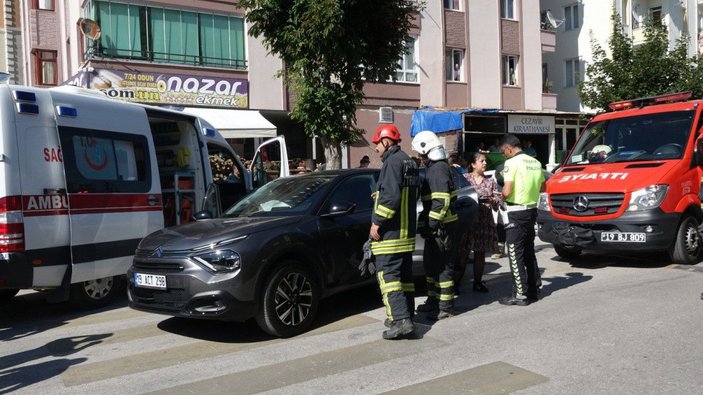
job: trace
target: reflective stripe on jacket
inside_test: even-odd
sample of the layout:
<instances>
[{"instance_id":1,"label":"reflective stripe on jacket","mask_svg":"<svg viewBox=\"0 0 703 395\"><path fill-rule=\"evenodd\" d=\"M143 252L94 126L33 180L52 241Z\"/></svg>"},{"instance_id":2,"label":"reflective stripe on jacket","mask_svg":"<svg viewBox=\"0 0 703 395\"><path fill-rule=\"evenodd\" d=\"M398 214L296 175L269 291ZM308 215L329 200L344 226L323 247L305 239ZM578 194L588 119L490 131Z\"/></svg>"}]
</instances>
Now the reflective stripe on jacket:
<instances>
[{"instance_id":1,"label":"reflective stripe on jacket","mask_svg":"<svg viewBox=\"0 0 703 395\"><path fill-rule=\"evenodd\" d=\"M413 252L415 244L416 216L416 208L418 192L418 172L416 162L402 151L399 146L392 146L382 155L383 166L379 176L377 192L372 217L372 222L380 227L381 240L371 242L372 253L376 255Z\"/></svg>"},{"instance_id":2,"label":"reflective stripe on jacket","mask_svg":"<svg viewBox=\"0 0 703 395\"><path fill-rule=\"evenodd\" d=\"M458 220L458 217L452 208L453 204L456 200L457 194L451 172L451 166L445 161L436 161L428 164L424 181L421 187L421 197L423 205L423 211L420 215L420 222L421 226L428 225L433 230L437 229L440 223L450 223Z\"/></svg>"}]
</instances>

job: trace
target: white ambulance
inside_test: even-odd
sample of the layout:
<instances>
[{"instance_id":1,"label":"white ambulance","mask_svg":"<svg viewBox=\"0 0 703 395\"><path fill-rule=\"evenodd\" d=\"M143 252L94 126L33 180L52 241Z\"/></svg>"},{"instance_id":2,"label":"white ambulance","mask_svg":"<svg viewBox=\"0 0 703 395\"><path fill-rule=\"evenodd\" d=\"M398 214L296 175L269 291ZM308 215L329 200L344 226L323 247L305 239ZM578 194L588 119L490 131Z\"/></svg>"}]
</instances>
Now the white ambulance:
<instances>
[{"instance_id":1,"label":"white ambulance","mask_svg":"<svg viewBox=\"0 0 703 395\"><path fill-rule=\"evenodd\" d=\"M0 84L0 301L10 299L21 289L46 290L50 301L70 300L79 306L94 307L106 304L124 290L124 278L138 242L146 235L161 228L190 221L196 211L206 207L213 216L219 215L225 201L230 202L252 191L251 177L231 148L217 131L200 118L173 110L116 101L99 92L73 87L46 89ZM211 161L236 165L243 178L225 188L214 187Z\"/></svg>"}]
</instances>

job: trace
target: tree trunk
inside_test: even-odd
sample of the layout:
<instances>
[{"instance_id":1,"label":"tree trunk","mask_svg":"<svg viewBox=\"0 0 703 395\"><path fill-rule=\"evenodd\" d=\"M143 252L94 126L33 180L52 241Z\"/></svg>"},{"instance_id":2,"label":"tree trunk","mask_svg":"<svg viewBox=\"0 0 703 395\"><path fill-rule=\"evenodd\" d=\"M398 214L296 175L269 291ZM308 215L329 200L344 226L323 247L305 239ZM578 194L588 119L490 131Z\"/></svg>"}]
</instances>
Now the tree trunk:
<instances>
[{"instance_id":1,"label":"tree trunk","mask_svg":"<svg viewBox=\"0 0 703 395\"><path fill-rule=\"evenodd\" d=\"M328 139L321 136L321 143L323 147L326 161L325 166L325 170L341 169L342 167L341 162L342 158L341 151L341 147L339 143Z\"/></svg>"}]
</instances>

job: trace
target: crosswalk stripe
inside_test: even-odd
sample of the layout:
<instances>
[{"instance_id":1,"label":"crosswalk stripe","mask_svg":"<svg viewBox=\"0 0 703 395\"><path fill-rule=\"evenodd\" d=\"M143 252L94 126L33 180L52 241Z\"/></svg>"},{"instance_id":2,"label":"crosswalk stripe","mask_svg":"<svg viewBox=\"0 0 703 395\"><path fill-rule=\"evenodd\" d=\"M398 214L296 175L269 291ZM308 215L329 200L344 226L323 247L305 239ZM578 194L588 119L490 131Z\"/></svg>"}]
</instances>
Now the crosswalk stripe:
<instances>
[{"instance_id":1,"label":"crosswalk stripe","mask_svg":"<svg viewBox=\"0 0 703 395\"><path fill-rule=\"evenodd\" d=\"M177 386L155 392L157 394L230 393L236 388L236 394L252 394L275 389L280 387L359 368L377 363L411 355L421 354L423 351L442 346L444 342L428 337L418 340L393 341L379 340L335 350L244 371L236 374L223 376L189 384Z\"/></svg>"},{"instance_id":2,"label":"crosswalk stripe","mask_svg":"<svg viewBox=\"0 0 703 395\"><path fill-rule=\"evenodd\" d=\"M256 341L238 342L227 343L210 341L196 341L190 344L180 345L146 353L135 353L125 357L112 359L72 366L65 372L61 376L65 386L69 387L150 370L154 370L171 366L232 353L251 350L280 343L286 342L286 339L270 338L263 338ZM379 323L375 319L358 315L346 318L312 330L298 337L315 336L331 332L367 325L371 323ZM117 336L125 340L130 339L130 335L121 333ZM147 329L142 334L149 334L154 332ZM81 354L73 354L78 358ZM140 337L137 333L134 338ZM225 324L220 324L225 328Z\"/></svg>"},{"instance_id":3,"label":"crosswalk stripe","mask_svg":"<svg viewBox=\"0 0 703 395\"><path fill-rule=\"evenodd\" d=\"M548 378L502 361L492 363L468 369L452 374L412 385L407 386L383 393L385 395L422 395L430 393L447 394L472 393L486 395L510 393L547 382Z\"/></svg>"}]
</instances>

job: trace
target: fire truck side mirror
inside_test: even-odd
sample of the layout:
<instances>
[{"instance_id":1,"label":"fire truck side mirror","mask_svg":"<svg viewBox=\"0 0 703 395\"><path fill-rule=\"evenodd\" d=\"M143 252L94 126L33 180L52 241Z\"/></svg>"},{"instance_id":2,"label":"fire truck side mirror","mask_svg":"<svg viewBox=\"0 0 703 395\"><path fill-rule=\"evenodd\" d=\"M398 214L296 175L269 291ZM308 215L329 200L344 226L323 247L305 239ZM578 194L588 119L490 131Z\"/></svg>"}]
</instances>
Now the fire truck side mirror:
<instances>
[{"instance_id":1,"label":"fire truck side mirror","mask_svg":"<svg viewBox=\"0 0 703 395\"><path fill-rule=\"evenodd\" d=\"M697 166L703 166L703 138L699 138L696 142L696 148L694 152L694 158Z\"/></svg>"}]
</instances>

